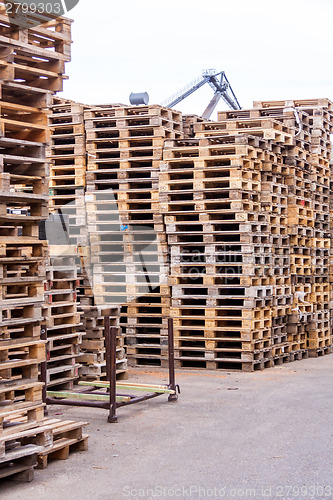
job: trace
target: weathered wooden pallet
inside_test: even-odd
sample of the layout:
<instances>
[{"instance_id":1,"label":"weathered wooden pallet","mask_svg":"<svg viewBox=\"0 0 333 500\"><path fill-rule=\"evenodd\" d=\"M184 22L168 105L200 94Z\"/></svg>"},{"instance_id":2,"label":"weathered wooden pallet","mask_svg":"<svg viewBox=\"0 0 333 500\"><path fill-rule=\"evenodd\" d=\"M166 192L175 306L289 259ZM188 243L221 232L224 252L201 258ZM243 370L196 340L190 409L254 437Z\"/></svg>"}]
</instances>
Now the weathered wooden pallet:
<instances>
[{"instance_id":1,"label":"weathered wooden pallet","mask_svg":"<svg viewBox=\"0 0 333 500\"><path fill-rule=\"evenodd\" d=\"M88 377L101 377L106 376L106 362L102 362L100 363L96 363L83 366L80 369L80 376ZM117 349L117 358L116 362L117 370L126 371L127 367L127 361L124 356L125 356L124 349Z\"/></svg>"},{"instance_id":2,"label":"weathered wooden pallet","mask_svg":"<svg viewBox=\"0 0 333 500\"><path fill-rule=\"evenodd\" d=\"M21 279L25 280L34 277L38 276L42 277L46 276L46 272L45 263L43 259L36 259L29 261L25 259L13 258L12 260L4 263L0 262L0 280L13 279Z\"/></svg>"},{"instance_id":3,"label":"weathered wooden pallet","mask_svg":"<svg viewBox=\"0 0 333 500\"><path fill-rule=\"evenodd\" d=\"M54 367L52 361L48 363L47 372L47 386L49 387L60 386L65 383L73 381L78 379L79 375L79 369L81 365L78 363L76 363L76 357L62 361L56 362ZM66 363L69 361L69 364Z\"/></svg>"},{"instance_id":4,"label":"weathered wooden pallet","mask_svg":"<svg viewBox=\"0 0 333 500\"><path fill-rule=\"evenodd\" d=\"M85 120L87 130L97 127L101 128L104 126L108 127L112 126L118 129L142 126L163 126L181 133L182 129L182 120L181 113L157 105L153 106L139 106L141 108L116 106L112 107L103 107L93 108L85 112Z\"/></svg>"},{"instance_id":5,"label":"weathered wooden pallet","mask_svg":"<svg viewBox=\"0 0 333 500\"><path fill-rule=\"evenodd\" d=\"M163 358L168 358L168 350L167 346L163 346L154 344L138 344L135 346L126 346L126 352L128 356L133 357L137 359L148 358L152 359L157 357L158 359Z\"/></svg>"},{"instance_id":6,"label":"weathered wooden pallet","mask_svg":"<svg viewBox=\"0 0 333 500\"><path fill-rule=\"evenodd\" d=\"M286 145L292 145L294 142L294 136L289 128L278 122L272 121L265 126L265 121L263 120L256 121L247 119L248 120L228 120L215 123L208 122L208 127L204 126L207 124L200 124L195 126L195 137L201 138L206 137L215 137L240 135L246 133L250 134L252 136L269 141L272 140L276 143Z\"/></svg>"},{"instance_id":7,"label":"weathered wooden pallet","mask_svg":"<svg viewBox=\"0 0 333 500\"><path fill-rule=\"evenodd\" d=\"M31 302L39 302L43 301L44 289L44 285L39 277L29 277L22 283L22 279L20 280L16 278L10 278L6 280L2 280L2 284L0 284L0 304L3 305L12 303L23 304L25 301L29 303L31 298Z\"/></svg>"},{"instance_id":8,"label":"weathered wooden pallet","mask_svg":"<svg viewBox=\"0 0 333 500\"><path fill-rule=\"evenodd\" d=\"M11 460L7 462L0 463L0 480L10 480L20 482L29 482L33 481L34 477L34 470L37 463L37 454L42 448L38 446L31 446L29 450L29 455Z\"/></svg>"},{"instance_id":9,"label":"weathered wooden pallet","mask_svg":"<svg viewBox=\"0 0 333 500\"><path fill-rule=\"evenodd\" d=\"M52 448L53 438L52 430L45 421L45 425L40 425L36 427L19 432L14 428L14 432L0 438L0 463L5 462L9 462L18 458L24 457L36 452L36 446L38 446L40 452L44 449L48 449Z\"/></svg>"},{"instance_id":10,"label":"weathered wooden pallet","mask_svg":"<svg viewBox=\"0 0 333 500\"><path fill-rule=\"evenodd\" d=\"M7 25L7 34L5 29L2 30L1 38L3 43L7 44L10 48L2 62L0 72L3 78L9 80L19 79L20 83L29 85L33 78L35 88L39 88L50 90L54 92L62 90L62 82L65 77L64 72L64 63L70 60L70 49L71 43L70 36L70 21L65 21L64 18L59 18L57 27L56 21L48 20L47 25L39 26L35 28L23 29L15 31L24 21L24 16L13 16L9 17L0 13L0 18L3 25ZM49 50L52 46L54 50Z\"/></svg>"},{"instance_id":11,"label":"weathered wooden pallet","mask_svg":"<svg viewBox=\"0 0 333 500\"><path fill-rule=\"evenodd\" d=\"M29 378L33 381L37 381L38 377L38 365L45 360L46 354L44 341L34 340L25 340L25 339L14 341L10 339L8 340L3 340L0 344L0 349L2 360L0 367L0 373L3 381L17 380Z\"/></svg>"},{"instance_id":12,"label":"weathered wooden pallet","mask_svg":"<svg viewBox=\"0 0 333 500\"><path fill-rule=\"evenodd\" d=\"M5 436L12 433L14 428L18 432L38 426L44 415L44 406L42 402L42 392L43 384L36 380L22 379L20 380L5 380L0 390L1 398L5 403L0 410L0 423L1 435ZM11 422L15 419L15 423Z\"/></svg>"},{"instance_id":13,"label":"weathered wooden pallet","mask_svg":"<svg viewBox=\"0 0 333 500\"><path fill-rule=\"evenodd\" d=\"M53 445L50 449L38 454L38 462L37 469L46 469L50 460L64 460L68 459L70 453L75 452L86 451L88 448L88 435L83 434L83 428L87 426L88 422L79 422L55 420L51 427L53 434Z\"/></svg>"},{"instance_id":14,"label":"weathered wooden pallet","mask_svg":"<svg viewBox=\"0 0 333 500\"><path fill-rule=\"evenodd\" d=\"M274 365L273 359L270 357L263 359L252 361L242 361L235 359L224 358L222 357L211 360L205 359L204 357L192 356L193 357L176 356L175 361L176 368L180 368L218 370L252 372L257 370L261 370L273 367Z\"/></svg>"},{"instance_id":15,"label":"weathered wooden pallet","mask_svg":"<svg viewBox=\"0 0 333 500\"><path fill-rule=\"evenodd\" d=\"M166 357L162 357L159 355L153 355L145 354L143 355L133 355L128 358L128 363L130 367L155 367L168 368L169 364L168 358Z\"/></svg>"}]
</instances>

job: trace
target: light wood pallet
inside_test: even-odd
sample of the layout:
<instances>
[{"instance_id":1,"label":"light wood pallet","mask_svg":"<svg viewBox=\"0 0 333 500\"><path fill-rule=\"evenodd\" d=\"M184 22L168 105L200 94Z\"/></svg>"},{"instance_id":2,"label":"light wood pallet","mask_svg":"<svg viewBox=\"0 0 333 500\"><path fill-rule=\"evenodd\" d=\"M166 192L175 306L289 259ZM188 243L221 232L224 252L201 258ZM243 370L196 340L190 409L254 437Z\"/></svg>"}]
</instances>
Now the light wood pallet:
<instances>
[{"instance_id":1,"label":"light wood pallet","mask_svg":"<svg viewBox=\"0 0 333 500\"><path fill-rule=\"evenodd\" d=\"M98 139L110 139L120 137L126 137L145 136L178 138L182 133L182 118L181 113L173 110L156 105L135 107L136 106L124 107L120 106L114 107L97 107L85 112L85 123L88 141Z\"/></svg>"},{"instance_id":2,"label":"light wood pallet","mask_svg":"<svg viewBox=\"0 0 333 500\"><path fill-rule=\"evenodd\" d=\"M195 137L195 133L194 129L196 125L204 121L203 118L196 115L183 115L183 136L186 140L186 138L191 138Z\"/></svg>"},{"instance_id":3,"label":"light wood pallet","mask_svg":"<svg viewBox=\"0 0 333 500\"><path fill-rule=\"evenodd\" d=\"M88 450L88 435L83 433L83 428L87 426L88 422L61 421L56 419L49 422L49 425L52 431L53 439L52 447L42 452L38 453L38 460L37 469L46 469L50 460L67 460L71 452L79 452Z\"/></svg>"},{"instance_id":4,"label":"light wood pallet","mask_svg":"<svg viewBox=\"0 0 333 500\"><path fill-rule=\"evenodd\" d=\"M21 482L29 482L33 480L34 474L34 468L37 463L37 454L52 448L53 440L52 429L47 425L48 421L41 421L34 426L28 427L20 431L14 418L10 423L11 432L4 435L2 434L0 438L0 479L9 479Z\"/></svg>"},{"instance_id":5,"label":"light wood pallet","mask_svg":"<svg viewBox=\"0 0 333 500\"><path fill-rule=\"evenodd\" d=\"M58 459L65 460L69 457L69 453L75 451L86 451L88 448L88 435L83 433L83 428L89 424L86 422L63 421L56 419L43 418L38 425L19 431L19 419L11 419L11 433L4 437L0 437L0 479L11 479L17 481L32 481L34 474L34 467L46 469L49 460Z\"/></svg>"},{"instance_id":6,"label":"light wood pallet","mask_svg":"<svg viewBox=\"0 0 333 500\"><path fill-rule=\"evenodd\" d=\"M63 90L63 81L65 77L65 63L71 60L71 20L61 17L54 19L49 15L40 16L36 22L37 17L32 13L25 15L7 15L5 2L1 1L0 6L0 19L2 24L1 37L4 44L8 46L7 52L3 58L0 70L1 78L11 81L19 80L24 85L56 92ZM31 26L26 29L27 25Z\"/></svg>"},{"instance_id":7,"label":"light wood pallet","mask_svg":"<svg viewBox=\"0 0 333 500\"><path fill-rule=\"evenodd\" d=\"M250 118L238 120L236 119L223 120L216 122L203 122L199 123L194 126L195 137L199 138L208 137L230 135L247 134L265 139L271 139L275 142L285 145L293 144L294 137L292 131L285 125L278 121L271 118L261 118L259 119Z\"/></svg>"}]
</instances>

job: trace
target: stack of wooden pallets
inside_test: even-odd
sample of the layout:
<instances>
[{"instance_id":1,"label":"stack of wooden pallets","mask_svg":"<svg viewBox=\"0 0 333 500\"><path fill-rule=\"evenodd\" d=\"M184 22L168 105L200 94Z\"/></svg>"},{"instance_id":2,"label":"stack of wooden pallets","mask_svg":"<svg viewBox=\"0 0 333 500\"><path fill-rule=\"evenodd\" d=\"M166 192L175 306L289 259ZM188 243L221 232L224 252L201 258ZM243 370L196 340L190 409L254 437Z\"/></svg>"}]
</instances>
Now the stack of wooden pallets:
<instances>
[{"instance_id":1,"label":"stack of wooden pallets","mask_svg":"<svg viewBox=\"0 0 333 500\"><path fill-rule=\"evenodd\" d=\"M86 335L83 342L84 378L104 378L104 336L102 307L111 308L115 327L121 326L126 338L127 356L131 365L167 366L167 318L170 312L175 321L176 353L179 366L250 371L329 352L331 348L329 262L330 249L329 176L331 103L325 100L255 103L254 109L219 113L218 122L205 121L193 115L182 117L179 113L157 106L126 107L122 105L88 107L84 113L87 161L84 205L87 213L87 232L80 233L83 279L79 292ZM119 335L118 354L121 372L123 357L123 341ZM87 246L81 237L89 234Z\"/></svg>"},{"instance_id":2,"label":"stack of wooden pallets","mask_svg":"<svg viewBox=\"0 0 333 500\"><path fill-rule=\"evenodd\" d=\"M333 118L332 103L327 99L315 99L315 100L255 102L255 109L262 113L278 116L281 121L295 127L297 131L294 147L286 151L286 162L292 166L289 179L289 200L288 204L289 228L291 243L291 261L292 291L294 299L294 306L290 318L291 324L289 328L301 335L310 356L317 356L331 352L332 337L331 326L331 293L329 281L330 227L329 203L330 199L330 170L329 166L331 151L330 133L332 132ZM294 117L296 112L298 120Z\"/></svg>"},{"instance_id":3,"label":"stack of wooden pallets","mask_svg":"<svg viewBox=\"0 0 333 500\"><path fill-rule=\"evenodd\" d=\"M66 224L64 236L69 245L76 245L78 249L77 262L79 280L78 295L80 303L85 301L85 294L90 299L93 295L90 282L90 251L85 202L86 169L87 162L85 129L84 120L84 110L90 107L54 95L49 122L52 133L50 146L47 151L50 162L50 212L62 216Z\"/></svg>"},{"instance_id":4,"label":"stack of wooden pallets","mask_svg":"<svg viewBox=\"0 0 333 500\"><path fill-rule=\"evenodd\" d=\"M49 120L50 126L52 132L50 145L47 151L47 156L50 161L50 213L59 213L68 217L69 224L68 233L68 244L87 246L88 235L84 202L86 167L86 153L84 119L84 112L85 106L71 101L54 96Z\"/></svg>"},{"instance_id":5,"label":"stack of wooden pallets","mask_svg":"<svg viewBox=\"0 0 333 500\"><path fill-rule=\"evenodd\" d=\"M23 15L20 9L12 9L13 15L9 17L6 13L7 6L5 1L1 0L0 5L0 40L2 51L0 78L6 81L19 83L25 88L30 87L41 92L45 91L54 93L63 90L63 82L67 77L65 73L65 63L71 60L71 20L62 17L53 20L52 15L34 13ZM29 29L22 28L22 22L30 16L31 25ZM33 99L28 100L32 105Z\"/></svg>"},{"instance_id":6,"label":"stack of wooden pallets","mask_svg":"<svg viewBox=\"0 0 333 500\"><path fill-rule=\"evenodd\" d=\"M245 111L241 111L236 117L220 113L220 121L216 123L208 123L196 128L198 136L225 134L229 134L234 136L245 133L260 139L264 153L260 168L260 213L258 221L264 223L269 236L269 247L260 251L261 255L247 256L250 260L263 266L260 281L272 286L270 314L266 310L265 342L262 344L258 343L257 347L264 346L269 360L268 365L272 363L279 364L289 360L293 357L305 354L295 346L288 345L287 332L288 313L292 299L291 294L290 257L287 211L288 207L288 195L287 178L289 170L283 159L282 148L291 144L293 140L292 131L274 119L252 117ZM255 273L259 275L259 268L255 267ZM254 254L259 250L256 246ZM255 230L253 225L251 230Z\"/></svg>"},{"instance_id":7,"label":"stack of wooden pallets","mask_svg":"<svg viewBox=\"0 0 333 500\"><path fill-rule=\"evenodd\" d=\"M329 263L330 245L329 183L330 135L332 119L331 103L327 100L256 102L254 109L219 113L218 122L208 122L194 116L181 117L179 113L157 106L126 107L122 105L87 107L84 112L84 132L81 125L83 108L70 101L59 101L54 105L52 123L62 131L79 117L81 128L53 134L52 161L57 164L51 189L67 190L74 187L73 195L83 207L80 221L74 217L72 225L82 226L73 240L80 247L82 278L79 294L83 315L83 330L86 334L83 344L83 378L105 378L104 337L102 308L111 308L115 327L121 326L126 337L127 353L131 365L166 365L167 351L166 332L171 298L171 315L175 321L177 359L180 366L231 369L249 371L329 352L331 348ZM123 341L119 335L118 357L120 372L125 371ZM82 152L88 153L85 176L70 168L85 161ZM66 199L52 191L55 205L61 206ZM75 191L77 187L85 193L85 200Z\"/></svg>"},{"instance_id":8,"label":"stack of wooden pallets","mask_svg":"<svg viewBox=\"0 0 333 500\"><path fill-rule=\"evenodd\" d=\"M107 376L105 338L104 317L106 316L110 317L110 326L117 329L116 366L117 379L126 379L128 375L127 372L127 361L124 346L124 339L120 327L120 307L115 307L101 310L98 306L88 306L83 308L83 329L84 335L81 348L81 353L80 362L82 366L80 370L80 379L85 380L106 380Z\"/></svg>"},{"instance_id":9,"label":"stack of wooden pallets","mask_svg":"<svg viewBox=\"0 0 333 500\"><path fill-rule=\"evenodd\" d=\"M284 102L256 103L254 109L219 113L218 122L208 122L194 116L181 117L179 113L157 106L126 107L121 105L91 107L84 112L87 160L85 187L85 203L89 240L86 246L80 248L84 278L79 293L83 314L83 330L87 333L83 342L84 378L105 377L104 354L103 306L111 308L115 326L121 326L126 337L129 364L167 366L167 317L171 314L175 321L176 353L179 366L251 371L330 351L331 337L329 326L331 293L328 276L330 247L329 174L331 103L326 100ZM123 359L123 343L119 336L118 357L121 364Z\"/></svg>"},{"instance_id":10,"label":"stack of wooden pallets","mask_svg":"<svg viewBox=\"0 0 333 500\"><path fill-rule=\"evenodd\" d=\"M182 127L181 114L157 105L134 107L99 107L85 111L88 162L86 203L92 255L94 294L97 304L106 306L125 303L122 313L122 326L126 336L127 350L133 365L148 364L160 366L166 362L167 348L166 341L169 300L169 289L167 285L167 252L163 219L159 212L158 185L158 175L165 139L180 137Z\"/></svg>"},{"instance_id":11,"label":"stack of wooden pallets","mask_svg":"<svg viewBox=\"0 0 333 500\"><path fill-rule=\"evenodd\" d=\"M330 144L329 135L332 125L331 104L328 100L256 104L255 109L219 113L219 122L202 122L194 125L196 138L166 142L160 176L160 210L164 213L171 261L170 283L172 300L171 315L175 320L176 354L179 365L185 367L239 369L249 371L329 352L332 340L329 324L330 315L328 274L329 252L329 203L328 193Z\"/></svg>"},{"instance_id":12,"label":"stack of wooden pallets","mask_svg":"<svg viewBox=\"0 0 333 500\"><path fill-rule=\"evenodd\" d=\"M76 248L76 259L72 263L72 273L75 273L75 286L70 285L71 292L68 299L73 302L69 309L75 309L75 314L79 311L82 316L82 322L75 320L69 331L67 323L64 318L63 328L72 335L73 341L72 349L78 354L79 344L86 329L84 306L89 305L92 294L89 271L90 265L89 259L90 252L85 203L86 165L86 144L84 120L84 110L88 107L54 95L49 122L52 132L50 146L47 152L50 163L50 211L63 221L64 228L62 239L67 241L71 248ZM78 366L73 356L72 373L64 373L64 377L71 377L76 378L78 374ZM72 319L77 317L72 315Z\"/></svg>"},{"instance_id":13,"label":"stack of wooden pallets","mask_svg":"<svg viewBox=\"0 0 333 500\"><path fill-rule=\"evenodd\" d=\"M273 281L266 269L272 254L272 242L269 223L261 202L261 182L260 171L263 161L271 155L270 146L265 140L245 135L217 135L212 137L205 137L167 143L164 153L164 162L160 179L160 207L165 216L171 262L170 283L172 287L172 302L171 315L174 319L175 328L176 356L179 366L215 369L236 369L251 370L255 367L263 368L272 364L270 331L272 318L273 296Z\"/></svg>"},{"instance_id":14,"label":"stack of wooden pallets","mask_svg":"<svg viewBox=\"0 0 333 500\"><path fill-rule=\"evenodd\" d=\"M44 283L46 276L47 247L45 242L39 240L39 223L48 217L48 165L45 158L45 149L50 136L47 120L47 109L51 102L52 92L62 89L65 62L70 59L70 21L63 19L53 20L47 16L45 25L19 30L20 19L13 18L9 20L5 13L4 2L0 2L0 43L2 55L0 69L1 112L0 117L0 143L1 151L0 174L0 290L0 313L0 478L12 477L18 480L31 480L33 476L33 467L37 461L37 455L53 448L53 432L44 417L44 406L42 396L43 385L38 379L40 365L45 359L45 342L41 340L42 308L44 301Z\"/></svg>"},{"instance_id":15,"label":"stack of wooden pallets","mask_svg":"<svg viewBox=\"0 0 333 500\"><path fill-rule=\"evenodd\" d=\"M82 332L79 332L81 325L81 319L78 310L77 293L78 281L76 264L77 256L77 247L56 245L49 247L49 262L47 268L47 277L45 293L44 314L46 320L48 347L47 374L47 386L52 390L72 389L74 381L78 379L79 373L79 366L80 345L82 341Z\"/></svg>"},{"instance_id":16,"label":"stack of wooden pallets","mask_svg":"<svg viewBox=\"0 0 333 500\"><path fill-rule=\"evenodd\" d=\"M333 152L332 150L330 160L330 182L329 186L330 186L329 209L330 215L329 219L330 227L330 240L329 263L329 273L330 293L333 298ZM333 302L331 302L330 307L330 311L333 309ZM333 312L330 312L331 316L332 316Z\"/></svg>"},{"instance_id":17,"label":"stack of wooden pallets","mask_svg":"<svg viewBox=\"0 0 333 500\"><path fill-rule=\"evenodd\" d=\"M90 107L54 96L51 116L49 120L52 131L51 144L48 153L51 163L50 190L50 199L51 211L61 217L64 223L64 234L70 244L77 245L78 257L76 264L78 269L77 299L83 323L75 330L84 336L81 346L81 356L82 366L80 370L80 376L84 379L104 379L106 375L106 370L104 336L104 317L100 309L95 304L92 285L90 241L88 233L85 198L87 158L84 118L84 111ZM118 376L124 376L127 367L123 347L123 338L119 337L117 354L119 359ZM118 317L117 321L119 325L119 310L117 310ZM109 313L114 316L114 310Z\"/></svg>"}]
</instances>

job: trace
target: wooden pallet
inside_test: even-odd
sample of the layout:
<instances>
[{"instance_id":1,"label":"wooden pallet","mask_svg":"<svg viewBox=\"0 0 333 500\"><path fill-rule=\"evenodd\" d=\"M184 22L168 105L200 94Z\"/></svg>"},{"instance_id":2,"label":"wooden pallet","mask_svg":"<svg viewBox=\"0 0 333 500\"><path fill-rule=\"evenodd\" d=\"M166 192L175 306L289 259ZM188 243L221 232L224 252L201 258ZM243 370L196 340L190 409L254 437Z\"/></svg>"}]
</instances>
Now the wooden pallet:
<instances>
[{"instance_id":1,"label":"wooden pallet","mask_svg":"<svg viewBox=\"0 0 333 500\"><path fill-rule=\"evenodd\" d=\"M65 77L64 72L65 62L70 61L71 37L71 20L63 18L53 19L51 15L46 14L38 18L34 13L16 15L13 8L12 14L7 14L5 5L2 1L0 5L1 10L0 17L3 28L1 34L2 42L8 46L8 51L1 64L0 73L7 80L19 79L23 84L29 86L32 80L35 88L47 89L54 92L62 90L62 84Z\"/></svg>"},{"instance_id":2,"label":"wooden pallet","mask_svg":"<svg viewBox=\"0 0 333 500\"><path fill-rule=\"evenodd\" d=\"M24 457L36 452L36 446L38 446L40 451L51 448L53 443L53 436L52 429L48 426L46 421L45 423L33 428L24 430L20 432L13 430L10 434L0 437L0 463L7 463L18 458Z\"/></svg>"},{"instance_id":3,"label":"wooden pallet","mask_svg":"<svg viewBox=\"0 0 333 500\"><path fill-rule=\"evenodd\" d=\"M30 452L28 456L12 459L8 462L0 463L0 480L10 480L18 482L29 482L33 481L34 477L34 470L37 464L37 454L40 450L40 447L36 446L37 447L31 447Z\"/></svg>"},{"instance_id":4,"label":"wooden pallet","mask_svg":"<svg viewBox=\"0 0 333 500\"><path fill-rule=\"evenodd\" d=\"M103 380L106 375L105 341L104 322L104 315L110 316L110 325L118 329L117 342L117 349L116 353L117 359L117 372L118 378L127 378L127 362L123 345L124 341L119 326L119 317L120 311L118 307L114 307L104 311L95 306L92 305L83 307L83 330L85 333L81 348L82 357L80 359L82 366L80 370L80 378L86 380L91 380L95 379Z\"/></svg>"},{"instance_id":5,"label":"wooden pallet","mask_svg":"<svg viewBox=\"0 0 333 500\"><path fill-rule=\"evenodd\" d=\"M50 460L67 460L70 453L75 452L86 451L88 448L88 435L83 433L83 428L87 426L88 422L78 422L54 420L51 426L53 437L53 443L52 448L38 454L38 460L37 469L46 469Z\"/></svg>"}]
</instances>

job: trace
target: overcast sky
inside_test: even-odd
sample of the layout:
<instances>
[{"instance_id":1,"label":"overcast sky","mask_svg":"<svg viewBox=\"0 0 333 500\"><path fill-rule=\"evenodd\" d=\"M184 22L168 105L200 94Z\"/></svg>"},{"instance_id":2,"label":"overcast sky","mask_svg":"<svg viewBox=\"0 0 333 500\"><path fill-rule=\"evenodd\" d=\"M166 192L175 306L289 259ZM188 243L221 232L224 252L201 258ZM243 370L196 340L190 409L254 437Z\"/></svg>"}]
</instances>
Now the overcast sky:
<instances>
[{"instance_id":1,"label":"overcast sky","mask_svg":"<svg viewBox=\"0 0 333 500\"><path fill-rule=\"evenodd\" d=\"M172 0L163 1L153 0L81 0L68 16L74 19L73 30L72 62L67 65L68 80L65 84L63 96L82 102L92 104L119 102L127 103L130 92L148 91L151 103L159 103L201 74L202 69L214 68L225 72L242 107L251 107L254 100L326 97L333 98L333 32L332 28L333 0ZM183 112L201 114L213 95L213 91L207 85L176 107ZM217 109L226 109L226 105L221 101Z\"/></svg>"}]
</instances>

